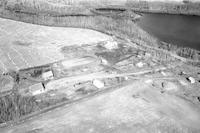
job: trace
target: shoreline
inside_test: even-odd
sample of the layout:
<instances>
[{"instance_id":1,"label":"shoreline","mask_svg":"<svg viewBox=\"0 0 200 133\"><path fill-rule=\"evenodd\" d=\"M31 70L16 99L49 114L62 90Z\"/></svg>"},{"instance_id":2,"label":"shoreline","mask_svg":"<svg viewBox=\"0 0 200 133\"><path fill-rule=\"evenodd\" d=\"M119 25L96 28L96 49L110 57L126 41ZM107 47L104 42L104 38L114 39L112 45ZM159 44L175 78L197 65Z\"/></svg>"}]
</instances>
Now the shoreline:
<instances>
[{"instance_id":1,"label":"shoreline","mask_svg":"<svg viewBox=\"0 0 200 133\"><path fill-rule=\"evenodd\" d=\"M146 0L142 1L132 1L127 3L127 6L133 10L135 11L148 13L160 13L181 15L196 16L200 16L200 4L199 2L191 1L184 1L176 2L158 1L151 1Z\"/></svg>"},{"instance_id":2,"label":"shoreline","mask_svg":"<svg viewBox=\"0 0 200 133\"><path fill-rule=\"evenodd\" d=\"M160 40L161 45L161 49L163 47L165 50L165 46L166 47L168 51L175 52L175 53L177 52L173 50L177 49L176 50L181 52L183 49L183 51L186 50L193 50L191 51L197 53L198 56L200 53L200 49L192 47L187 46L183 46L173 43L163 42L165 41ZM140 20L143 16L143 15L147 14L151 14L154 15L152 14L165 15L176 15L180 16L195 17L200 17L200 16L196 15L184 14L173 13L165 12L167 13L163 12L156 11L156 12L149 11L145 11L135 10L133 9L134 12L140 14L141 16L141 18L139 18L139 19L136 23L139 21L140 21ZM152 35L153 36L156 38L157 38L156 36ZM138 26L140 27L139 24Z\"/></svg>"},{"instance_id":3,"label":"shoreline","mask_svg":"<svg viewBox=\"0 0 200 133\"><path fill-rule=\"evenodd\" d=\"M186 13L175 12L171 11L173 12L169 12L158 10L145 10L131 9L135 12L140 14L144 13L147 14L163 14L172 15L176 15L189 16L200 17L200 14L196 14Z\"/></svg>"}]
</instances>

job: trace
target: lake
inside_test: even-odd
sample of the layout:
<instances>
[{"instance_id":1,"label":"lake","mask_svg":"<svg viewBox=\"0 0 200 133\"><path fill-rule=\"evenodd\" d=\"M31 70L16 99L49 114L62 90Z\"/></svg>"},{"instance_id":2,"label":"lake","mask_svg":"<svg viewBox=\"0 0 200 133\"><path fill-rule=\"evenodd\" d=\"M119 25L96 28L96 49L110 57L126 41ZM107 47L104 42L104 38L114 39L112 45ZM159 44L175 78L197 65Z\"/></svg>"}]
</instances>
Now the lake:
<instances>
[{"instance_id":1,"label":"lake","mask_svg":"<svg viewBox=\"0 0 200 133\"><path fill-rule=\"evenodd\" d=\"M179 45L177 46L190 47L199 50L200 50L200 17L196 16L176 15L165 14L151 13L145 13L142 18L138 21L138 25L146 31L151 34L158 38L160 40L169 43Z\"/></svg>"}]
</instances>

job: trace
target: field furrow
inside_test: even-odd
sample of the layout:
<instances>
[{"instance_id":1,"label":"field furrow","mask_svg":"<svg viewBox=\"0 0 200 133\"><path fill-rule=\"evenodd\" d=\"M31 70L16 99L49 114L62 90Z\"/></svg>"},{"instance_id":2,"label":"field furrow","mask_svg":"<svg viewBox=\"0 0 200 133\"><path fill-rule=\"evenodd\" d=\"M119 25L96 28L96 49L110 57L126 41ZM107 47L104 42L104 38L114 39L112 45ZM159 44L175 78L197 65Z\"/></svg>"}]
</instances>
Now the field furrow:
<instances>
[{"instance_id":1,"label":"field furrow","mask_svg":"<svg viewBox=\"0 0 200 133\"><path fill-rule=\"evenodd\" d=\"M21 52L24 58L24 60L26 60L31 67L35 66L40 65L43 63L45 63L44 60L41 60L43 59L36 54L32 54L35 53L36 53L38 52L33 49L28 48L24 49L25 48L20 48L19 50L20 54Z\"/></svg>"},{"instance_id":2,"label":"field furrow","mask_svg":"<svg viewBox=\"0 0 200 133\"><path fill-rule=\"evenodd\" d=\"M56 47L48 46L50 47L41 48L43 49L38 49L38 52L40 56L48 60L48 61L55 62L64 58L62 54L59 52L58 52ZM47 52L44 52L45 51Z\"/></svg>"},{"instance_id":3,"label":"field furrow","mask_svg":"<svg viewBox=\"0 0 200 133\"><path fill-rule=\"evenodd\" d=\"M14 50L10 48L11 53L10 51L9 53L10 57L19 69L27 67L30 67L23 61L25 60L22 60L21 56L17 53L13 51Z\"/></svg>"},{"instance_id":4,"label":"field furrow","mask_svg":"<svg viewBox=\"0 0 200 133\"><path fill-rule=\"evenodd\" d=\"M3 47L2 45L0 48L1 50L0 51L2 52L1 59L2 63L3 63L7 70L18 70L19 69L15 62L13 60L10 56L9 48L5 46Z\"/></svg>"},{"instance_id":5,"label":"field furrow","mask_svg":"<svg viewBox=\"0 0 200 133\"><path fill-rule=\"evenodd\" d=\"M4 63L0 60L0 74L1 74L8 71Z\"/></svg>"},{"instance_id":6,"label":"field furrow","mask_svg":"<svg viewBox=\"0 0 200 133\"><path fill-rule=\"evenodd\" d=\"M23 55L19 52L17 48L13 47L11 47L11 48L16 55L18 55L18 56L21 62L22 60L25 65L25 67L30 67L32 66L28 63L29 62L24 59L24 55Z\"/></svg>"},{"instance_id":7,"label":"field furrow","mask_svg":"<svg viewBox=\"0 0 200 133\"><path fill-rule=\"evenodd\" d=\"M11 52L7 52L7 54L6 54L8 58L10 63L13 65L16 70L19 70L19 68L17 64L15 62L11 55L13 53Z\"/></svg>"}]
</instances>

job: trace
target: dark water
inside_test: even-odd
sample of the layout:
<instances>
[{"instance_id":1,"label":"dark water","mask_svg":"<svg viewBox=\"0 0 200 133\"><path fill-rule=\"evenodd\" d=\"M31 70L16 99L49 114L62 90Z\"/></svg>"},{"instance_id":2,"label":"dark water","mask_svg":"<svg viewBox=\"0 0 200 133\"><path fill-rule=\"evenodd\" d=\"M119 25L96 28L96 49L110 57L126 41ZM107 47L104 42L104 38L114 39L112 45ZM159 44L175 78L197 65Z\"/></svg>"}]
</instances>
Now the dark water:
<instances>
[{"instance_id":1,"label":"dark water","mask_svg":"<svg viewBox=\"0 0 200 133\"><path fill-rule=\"evenodd\" d=\"M143 16L139 22L138 23L143 29L156 37L162 41L174 44L185 47L189 47L200 50L200 17L196 16L173 15L165 14L152 14L146 13L148 14L143 14Z\"/></svg>"}]
</instances>

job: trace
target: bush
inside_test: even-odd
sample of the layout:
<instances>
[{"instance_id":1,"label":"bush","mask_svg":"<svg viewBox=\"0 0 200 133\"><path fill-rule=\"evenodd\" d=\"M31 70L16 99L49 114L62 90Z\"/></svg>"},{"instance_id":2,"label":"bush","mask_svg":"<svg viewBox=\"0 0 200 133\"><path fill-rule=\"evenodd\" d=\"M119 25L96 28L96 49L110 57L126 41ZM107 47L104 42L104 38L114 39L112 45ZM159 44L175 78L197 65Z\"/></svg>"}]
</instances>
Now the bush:
<instances>
[{"instance_id":1,"label":"bush","mask_svg":"<svg viewBox=\"0 0 200 133\"><path fill-rule=\"evenodd\" d=\"M34 97L23 97L20 95L16 94L14 95L8 95L0 98L0 123L3 123L8 121L15 120L19 119L21 117L31 113L32 112L33 112L37 109L36 100Z\"/></svg>"}]
</instances>

